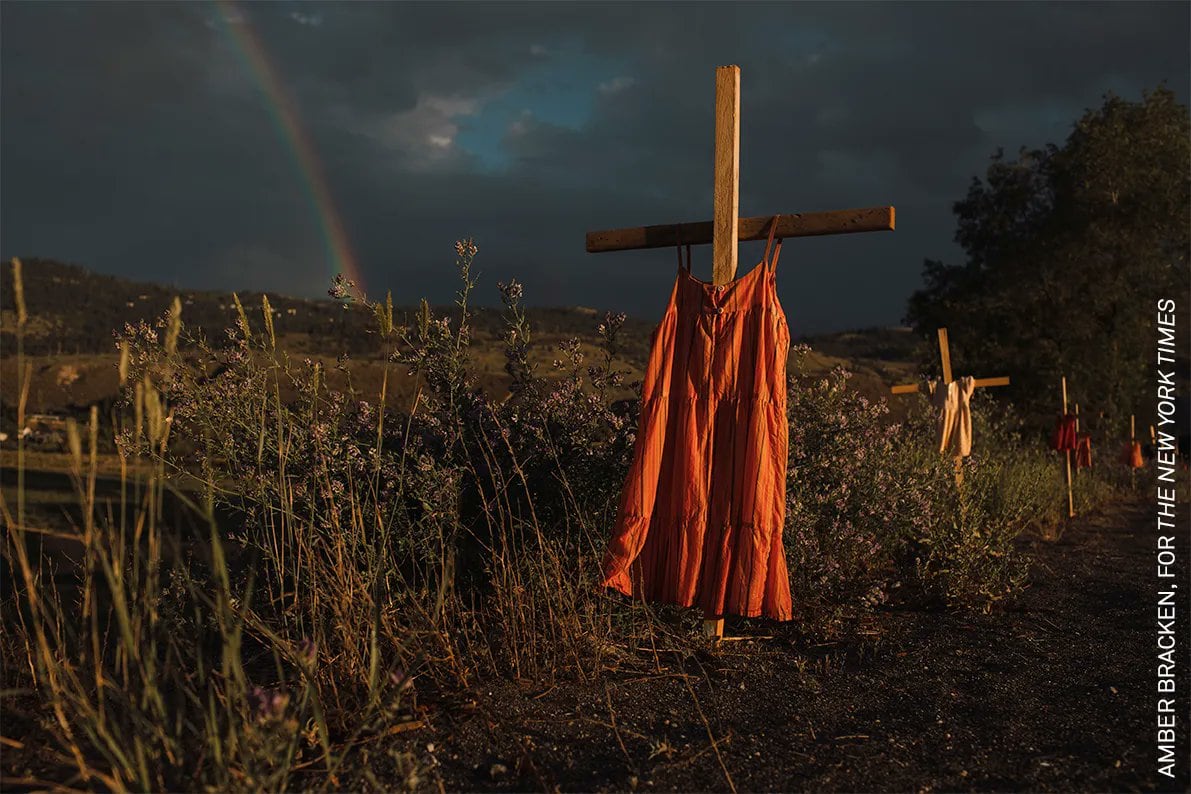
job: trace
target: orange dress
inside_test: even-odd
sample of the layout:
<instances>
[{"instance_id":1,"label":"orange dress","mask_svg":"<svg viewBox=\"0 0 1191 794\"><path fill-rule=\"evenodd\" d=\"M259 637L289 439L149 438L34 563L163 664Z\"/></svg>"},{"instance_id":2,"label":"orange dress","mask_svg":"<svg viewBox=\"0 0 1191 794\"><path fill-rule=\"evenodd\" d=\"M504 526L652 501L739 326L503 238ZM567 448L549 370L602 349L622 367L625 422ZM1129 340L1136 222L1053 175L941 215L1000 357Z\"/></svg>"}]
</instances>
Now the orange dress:
<instances>
[{"instance_id":1,"label":"orange dress","mask_svg":"<svg viewBox=\"0 0 1191 794\"><path fill-rule=\"evenodd\" d=\"M1142 452L1142 445L1138 442L1133 442L1131 446L1129 463L1130 467L1135 469L1144 467L1144 460Z\"/></svg>"},{"instance_id":2,"label":"orange dress","mask_svg":"<svg viewBox=\"0 0 1191 794\"><path fill-rule=\"evenodd\" d=\"M681 264L663 319L654 333L643 387L641 413L633 460L621 494L616 522L603 565L604 585L632 597L700 608L706 616L734 615L789 620L793 613L782 536L785 514L788 438L786 365L790 340L786 321L776 293L775 269L782 242L774 246L775 217L763 260L745 275L719 287L694 278Z\"/></svg>"}]
</instances>

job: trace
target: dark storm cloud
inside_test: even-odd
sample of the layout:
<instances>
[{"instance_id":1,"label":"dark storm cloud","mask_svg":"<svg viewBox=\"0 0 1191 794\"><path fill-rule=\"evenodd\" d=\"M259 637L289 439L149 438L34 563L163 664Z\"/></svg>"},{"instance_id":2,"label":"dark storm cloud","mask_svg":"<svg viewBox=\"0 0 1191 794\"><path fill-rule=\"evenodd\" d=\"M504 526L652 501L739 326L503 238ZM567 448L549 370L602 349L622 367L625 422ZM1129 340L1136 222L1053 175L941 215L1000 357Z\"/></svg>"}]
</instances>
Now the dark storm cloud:
<instances>
[{"instance_id":1,"label":"dark storm cloud","mask_svg":"<svg viewBox=\"0 0 1191 794\"><path fill-rule=\"evenodd\" d=\"M952 206L995 149L1062 141L1075 118L1111 88L1133 99L1165 78L1184 102L1188 93L1188 5L1123 3L533 4L267 3L238 5L9 3L0 5L0 219L4 253L59 257L111 272L196 286L265 287L317 295L330 276L309 186L276 114L230 29L245 23L260 38L323 163L330 191L373 290L393 287L398 300L450 298L453 240L471 234L480 242L483 298L493 301L495 280L522 279L532 302L578 304L656 315L673 276L673 254L664 251L587 255L582 249L585 230L710 217L713 69L722 63L742 65L742 214L893 204L899 208L896 233L790 241L783 254L782 297L795 331L897 322L925 257L954 257ZM528 105L527 115L499 116L494 110L511 95ZM742 250L741 271L758 258L758 244ZM696 266L709 271L706 248Z\"/></svg>"}]
</instances>

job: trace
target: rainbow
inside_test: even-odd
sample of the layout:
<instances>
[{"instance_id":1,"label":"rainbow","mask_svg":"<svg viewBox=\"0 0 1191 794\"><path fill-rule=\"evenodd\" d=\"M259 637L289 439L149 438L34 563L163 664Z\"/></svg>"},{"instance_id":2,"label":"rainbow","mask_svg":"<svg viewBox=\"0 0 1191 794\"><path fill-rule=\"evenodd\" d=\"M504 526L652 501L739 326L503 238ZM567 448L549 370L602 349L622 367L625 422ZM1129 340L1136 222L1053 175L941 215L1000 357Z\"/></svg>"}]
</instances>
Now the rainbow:
<instances>
[{"instance_id":1,"label":"rainbow","mask_svg":"<svg viewBox=\"0 0 1191 794\"><path fill-rule=\"evenodd\" d=\"M303 126L295 104L270 61L263 43L252 27L246 14L237 9L235 0L215 0L217 25L226 32L257 82L281 137L288 145L297 166L321 232L331 276L341 273L363 290L364 286L359 265L350 245L341 216L335 206L322 164L318 157L310 135Z\"/></svg>"}]
</instances>

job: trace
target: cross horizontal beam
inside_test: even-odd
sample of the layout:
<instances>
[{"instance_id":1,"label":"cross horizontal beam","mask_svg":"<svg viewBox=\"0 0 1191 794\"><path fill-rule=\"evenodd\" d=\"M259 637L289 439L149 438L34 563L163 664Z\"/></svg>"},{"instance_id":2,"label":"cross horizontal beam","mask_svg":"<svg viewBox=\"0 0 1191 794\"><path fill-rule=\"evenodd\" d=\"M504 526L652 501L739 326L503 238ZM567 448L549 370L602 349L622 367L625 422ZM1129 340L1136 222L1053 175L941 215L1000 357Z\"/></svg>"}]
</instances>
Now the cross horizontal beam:
<instances>
[{"instance_id":1,"label":"cross horizontal beam","mask_svg":"<svg viewBox=\"0 0 1191 794\"><path fill-rule=\"evenodd\" d=\"M671 247L678 245L705 245L713 242L713 221L702 221L589 232L586 236L586 251L590 253ZM775 236L779 238L815 236L891 230L895 229L895 207L887 206L845 210L784 215L780 216ZM772 216L739 218L738 241L762 240L767 238Z\"/></svg>"},{"instance_id":2,"label":"cross horizontal beam","mask_svg":"<svg viewBox=\"0 0 1191 794\"><path fill-rule=\"evenodd\" d=\"M974 383L976 388L987 387L991 387L1006 386L1010 385L1010 377L977 378ZM891 387L892 394L901 394L914 393L920 391L920 384L913 384L899 385Z\"/></svg>"}]
</instances>

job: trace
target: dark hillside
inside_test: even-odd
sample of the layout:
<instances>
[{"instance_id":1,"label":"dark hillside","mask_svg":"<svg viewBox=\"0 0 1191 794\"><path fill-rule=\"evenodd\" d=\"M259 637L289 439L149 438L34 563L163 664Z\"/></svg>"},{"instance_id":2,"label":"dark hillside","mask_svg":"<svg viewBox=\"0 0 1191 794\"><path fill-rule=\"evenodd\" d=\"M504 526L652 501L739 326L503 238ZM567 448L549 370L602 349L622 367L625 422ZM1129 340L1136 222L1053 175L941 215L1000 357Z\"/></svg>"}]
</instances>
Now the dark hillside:
<instances>
[{"instance_id":1,"label":"dark hillside","mask_svg":"<svg viewBox=\"0 0 1191 794\"><path fill-rule=\"evenodd\" d=\"M23 278L29 319L25 331L25 353L34 364L30 411L66 411L113 397L116 386L114 332L129 324L157 322L177 295L182 302L183 320L190 330L200 330L213 345L227 344L226 330L237 322L232 292L174 290L159 284L131 281L92 272L79 266L36 258L23 260ZM353 379L358 387L379 386L385 353L375 336L373 316L359 307L332 300L309 300L268 293L279 345L291 355L320 359L332 366L342 352L353 358ZM921 342L905 328L869 328L795 340L812 348L805 375L818 377L839 365L854 371L853 387L872 399L886 395L888 385L914 377L913 359ZM561 343L578 337L589 357L597 353L597 329L605 312L589 307L545 307L526 310L533 334L532 360L548 375ZM506 324L500 308L473 308L471 354L486 390L495 393L507 388L502 340ZM10 406L16 403L15 322L11 267L0 271L0 402ZM619 358L629 384L642 375L654 319L628 318L619 334ZM237 293L254 327L260 327L262 293ZM407 397L411 384L401 381L389 386L395 404ZM398 307L398 322L413 316L414 307ZM458 308L444 305L433 310L457 316ZM894 401L895 411L905 401Z\"/></svg>"}]
</instances>

